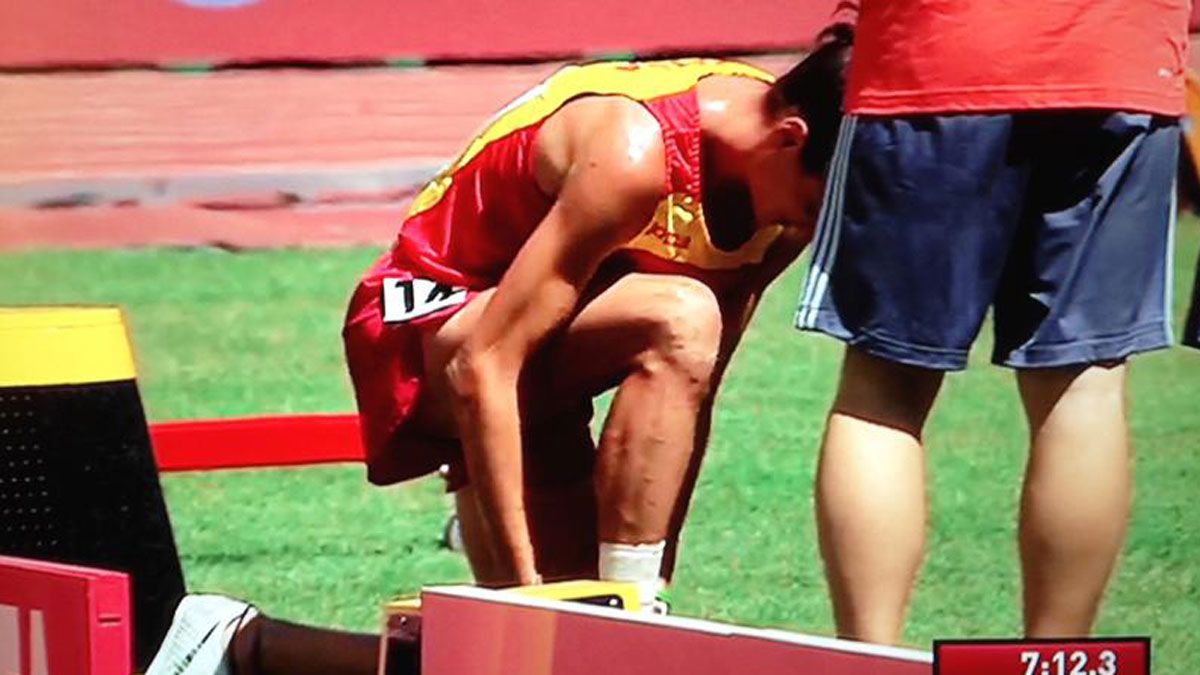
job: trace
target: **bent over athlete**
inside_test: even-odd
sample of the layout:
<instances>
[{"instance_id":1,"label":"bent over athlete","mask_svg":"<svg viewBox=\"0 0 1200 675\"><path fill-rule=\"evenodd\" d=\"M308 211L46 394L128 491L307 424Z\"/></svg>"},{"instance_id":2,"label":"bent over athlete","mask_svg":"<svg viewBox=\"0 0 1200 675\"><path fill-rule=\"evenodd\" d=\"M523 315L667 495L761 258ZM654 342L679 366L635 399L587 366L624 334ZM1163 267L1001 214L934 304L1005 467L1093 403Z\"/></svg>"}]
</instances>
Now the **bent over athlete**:
<instances>
[{"instance_id":1,"label":"bent over athlete","mask_svg":"<svg viewBox=\"0 0 1200 675\"><path fill-rule=\"evenodd\" d=\"M371 482L383 484L410 479L448 465L469 559L479 583L528 584L551 578L596 577L637 582L648 597L673 567L673 551L706 444L715 389L765 286L793 260L810 238L840 117L844 70L852 40L849 28L839 27L807 58L779 80L748 65L712 59L566 66L501 111L417 197L391 249L364 275L353 296L343 333L362 423ZM615 386L617 391L596 448L589 430L592 397Z\"/></svg>"}]
</instances>

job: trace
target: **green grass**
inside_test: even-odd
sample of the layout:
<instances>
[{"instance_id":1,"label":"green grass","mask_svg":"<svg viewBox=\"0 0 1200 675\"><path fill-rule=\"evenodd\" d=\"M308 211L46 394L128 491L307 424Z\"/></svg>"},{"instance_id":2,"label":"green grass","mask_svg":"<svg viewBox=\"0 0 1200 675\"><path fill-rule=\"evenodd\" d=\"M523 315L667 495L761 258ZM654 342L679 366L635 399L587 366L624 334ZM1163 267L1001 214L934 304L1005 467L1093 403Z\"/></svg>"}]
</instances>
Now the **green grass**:
<instances>
[{"instance_id":1,"label":"green grass","mask_svg":"<svg viewBox=\"0 0 1200 675\"><path fill-rule=\"evenodd\" d=\"M373 250L228 253L214 250L146 250L99 252L47 252L0 256L0 286L4 303L97 302L122 304L129 310L149 415L156 420L265 413L351 410L353 402L343 369L338 332L345 301L356 277L375 255ZM679 613L825 634L832 631L811 516L811 488L818 437L835 382L840 349L832 340L793 333L788 322L799 285L798 267L777 285L763 306L721 395L713 443L688 529L675 596ZM448 504L436 480L386 489L368 487L358 466L173 475L164 480L189 586L243 595L283 618L358 628L374 627L379 600L432 583L466 581L469 575L462 559L437 547ZM1019 630L1019 585L1014 544L1014 517L1026 442L1010 372L985 366L986 343L976 348L976 367L951 379L928 432L932 521L929 553L914 600L906 640L921 647L936 637L1015 635ZM1134 429L1138 450L1136 508L1128 545L1099 624L1100 633L1154 635L1157 673L1182 675L1200 672L1200 528L1196 527L1200 481L1200 354L1179 349L1139 358L1133 375ZM1175 308L1181 314L1198 244L1196 221L1182 223Z\"/></svg>"}]
</instances>

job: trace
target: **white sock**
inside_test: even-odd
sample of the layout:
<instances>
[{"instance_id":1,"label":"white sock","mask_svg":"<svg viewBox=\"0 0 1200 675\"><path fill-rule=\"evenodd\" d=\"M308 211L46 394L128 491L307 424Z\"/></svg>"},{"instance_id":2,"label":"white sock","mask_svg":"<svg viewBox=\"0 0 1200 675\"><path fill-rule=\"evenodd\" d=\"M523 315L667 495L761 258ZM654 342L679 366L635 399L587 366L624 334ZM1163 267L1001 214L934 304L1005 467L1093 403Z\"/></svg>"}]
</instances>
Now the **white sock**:
<instances>
[{"instance_id":1,"label":"white sock","mask_svg":"<svg viewBox=\"0 0 1200 675\"><path fill-rule=\"evenodd\" d=\"M599 575L601 580L632 583L637 585L643 611L649 611L662 585L660 574L665 547L665 540L649 544L639 544L601 543L599 547Z\"/></svg>"}]
</instances>

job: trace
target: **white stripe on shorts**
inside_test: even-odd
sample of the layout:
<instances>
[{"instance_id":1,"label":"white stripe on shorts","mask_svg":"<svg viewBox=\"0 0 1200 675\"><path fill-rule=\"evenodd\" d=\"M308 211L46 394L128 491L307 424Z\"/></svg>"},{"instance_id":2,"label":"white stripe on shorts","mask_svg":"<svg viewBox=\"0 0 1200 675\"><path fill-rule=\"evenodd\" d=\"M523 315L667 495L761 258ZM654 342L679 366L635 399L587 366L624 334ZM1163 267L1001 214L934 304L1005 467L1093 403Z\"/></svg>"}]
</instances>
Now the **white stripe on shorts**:
<instances>
[{"instance_id":1,"label":"white stripe on shorts","mask_svg":"<svg viewBox=\"0 0 1200 675\"><path fill-rule=\"evenodd\" d=\"M803 329L815 327L816 317L828 285L829 273L834 262L842 222L845 188L845 182L857 118L853 115L846 115L841 124L823 200L822 210L818 220L814 250L795 320L796 327Z\"/></svg>"},{"instance_id":2,"label":"white stripe on shorts","mask_svg":"<svg viewBox=\"0 0 1200 675\"><path fill-rule=\"evenodd\" d=\"M1171 184L1170 203L1167 244L1165 253L1163 303L1164 329L1168 344L1175 342L1172 326L1174 268L1175 234L1177 223L1178 208L1177 175Z\"/></svg>"}]
</instances>

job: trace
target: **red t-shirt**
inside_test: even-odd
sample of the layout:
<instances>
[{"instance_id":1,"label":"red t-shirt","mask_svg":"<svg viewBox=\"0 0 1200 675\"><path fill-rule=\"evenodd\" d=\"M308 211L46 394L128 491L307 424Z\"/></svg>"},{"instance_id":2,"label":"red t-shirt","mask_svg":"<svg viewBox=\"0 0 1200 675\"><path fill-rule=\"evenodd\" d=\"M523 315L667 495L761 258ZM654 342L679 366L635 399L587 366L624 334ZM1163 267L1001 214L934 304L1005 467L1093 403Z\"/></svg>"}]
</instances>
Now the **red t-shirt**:
<instances>
[{"instance_id":1,"label":"red t-shirt","mask_svg":"<svg viewBox=\"0 0 1200 675\"><path fill-rule=\"evenodd\" d=\"M1100 108L1177 115L1183 113L1185 68L1188 45L1189 0L862 0L847 92L847 111L862 114L897 114L1073 108Z\"/></svg>"}]
</instances>

